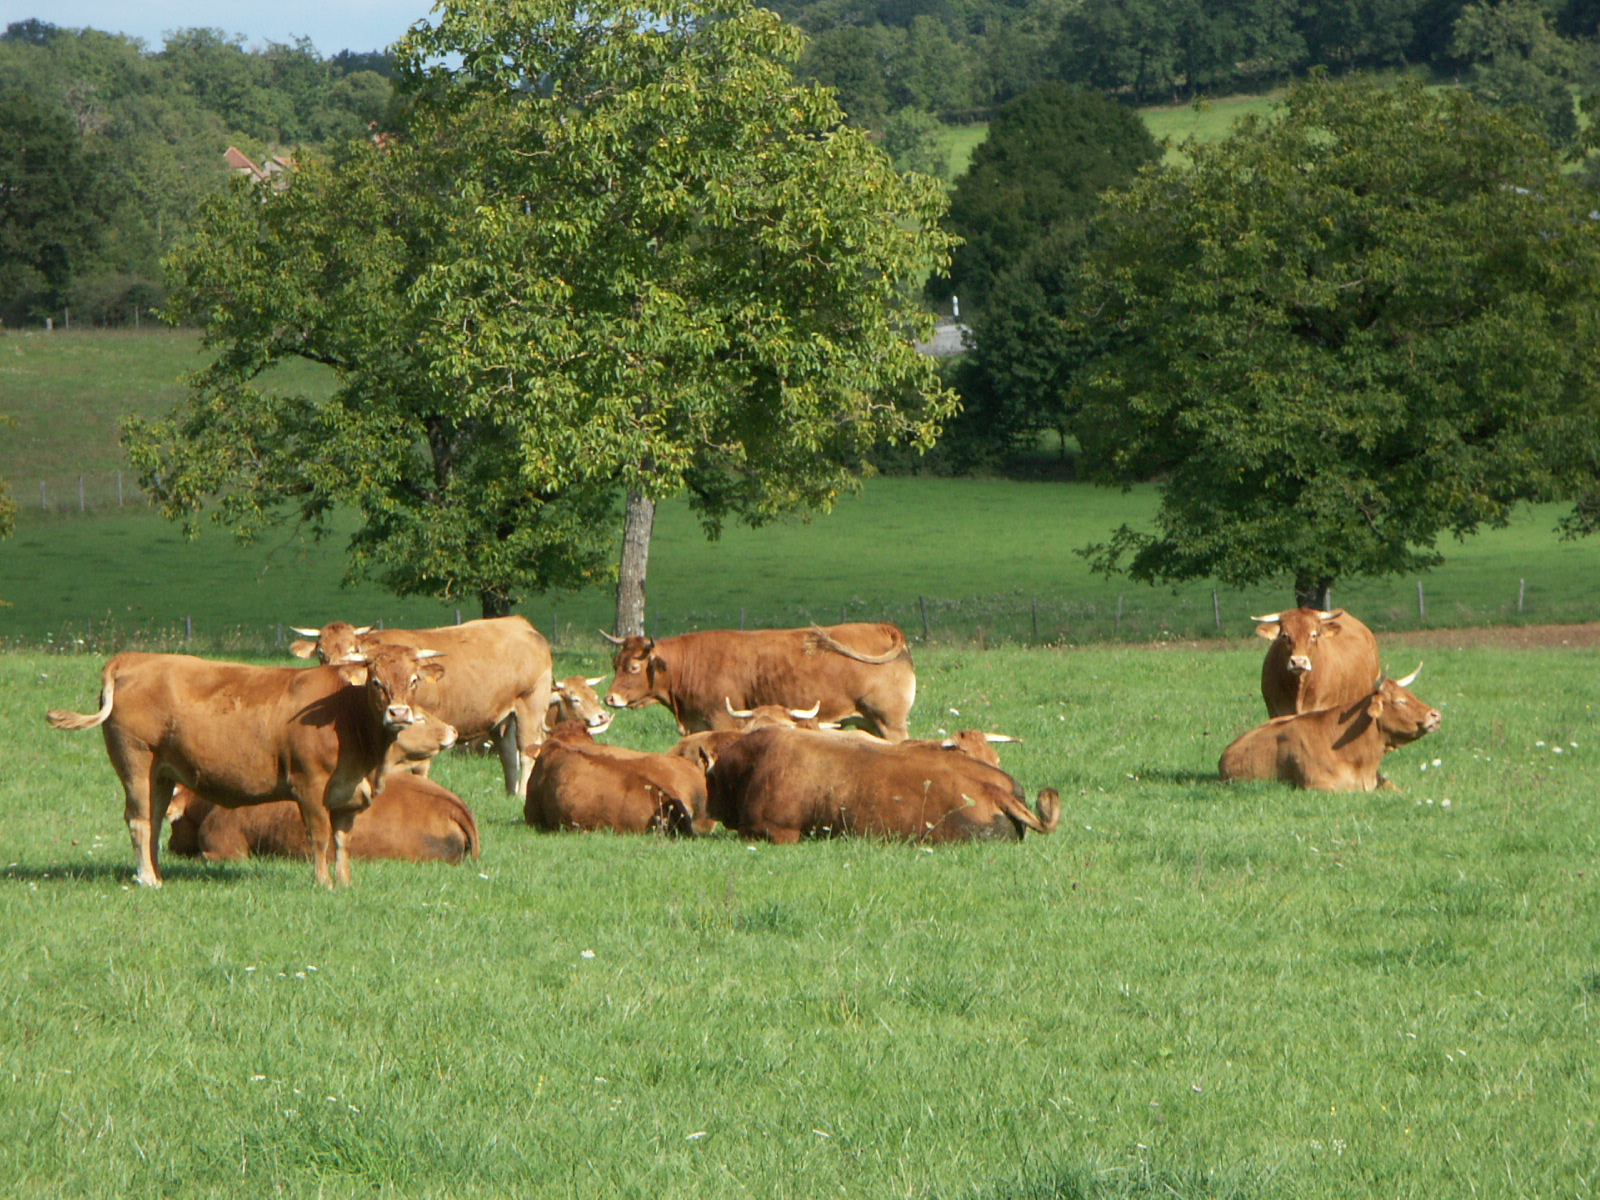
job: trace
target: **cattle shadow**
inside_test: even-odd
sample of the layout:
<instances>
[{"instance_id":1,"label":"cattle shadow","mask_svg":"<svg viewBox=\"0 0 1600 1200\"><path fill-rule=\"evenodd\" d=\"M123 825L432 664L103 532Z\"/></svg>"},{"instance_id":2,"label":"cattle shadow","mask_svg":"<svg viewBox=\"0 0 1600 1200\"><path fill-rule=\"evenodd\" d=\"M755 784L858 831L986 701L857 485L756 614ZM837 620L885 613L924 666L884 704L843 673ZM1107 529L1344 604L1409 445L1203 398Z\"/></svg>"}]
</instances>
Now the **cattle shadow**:
<instances>
[{"instance_id":1,"label":"cattle shadow","mask_svg":"<svg viewBox=\"0 0 1600 1200\"><path fill-rule=\"evenodd\" d=\"M1156 769L1139 769L1135 773L1141 781L1155 781L1184 786L1213 785L1220 782L1216 770L1208 771L1178 770L1154 768Z\"/></svg>"},{"instance_id":2,"label":"cattle shadow","mask_svg":"<svg viewBox=\"0 0 1600 1200\"><path fill-rule=\"evenodd\" d=\"M131 864L96 863L46 864L19 864L0 873L0 880L46 884L96 882L115 882L136 885L136 868ZM201 880L223 882L236 882L246 878L247 873L235 865L209 864L180 858L176 861L163 854L161 873L164 882Z\"/></svg>"}]
</instances>

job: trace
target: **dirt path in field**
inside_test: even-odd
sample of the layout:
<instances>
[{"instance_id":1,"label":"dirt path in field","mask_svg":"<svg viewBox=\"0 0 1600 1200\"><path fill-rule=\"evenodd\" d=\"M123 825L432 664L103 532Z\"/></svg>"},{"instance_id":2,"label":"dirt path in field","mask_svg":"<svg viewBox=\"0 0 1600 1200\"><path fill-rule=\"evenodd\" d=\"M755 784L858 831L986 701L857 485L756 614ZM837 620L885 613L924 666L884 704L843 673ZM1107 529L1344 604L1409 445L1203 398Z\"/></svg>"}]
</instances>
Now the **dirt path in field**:
<instances>
[{"instance_id":1,"label":"dirt path in field","mask_svg":"<svg viewBox=\"0 0 1600 1200\"><path fill-rule=\"evenodd\" d=\"M1391 633L1377 632L1383 646L1443 646L1457 648L1484 646L1526 649L1533 648L1590 647L1600 646L1600 621L1577 624L1475 627L1403 631ZM1258 638L1243 639L1214 639L1146 643L1148 648L1158 650L1171 648L1229 650L1258 643Z\"/></svg>"}]
</instances>

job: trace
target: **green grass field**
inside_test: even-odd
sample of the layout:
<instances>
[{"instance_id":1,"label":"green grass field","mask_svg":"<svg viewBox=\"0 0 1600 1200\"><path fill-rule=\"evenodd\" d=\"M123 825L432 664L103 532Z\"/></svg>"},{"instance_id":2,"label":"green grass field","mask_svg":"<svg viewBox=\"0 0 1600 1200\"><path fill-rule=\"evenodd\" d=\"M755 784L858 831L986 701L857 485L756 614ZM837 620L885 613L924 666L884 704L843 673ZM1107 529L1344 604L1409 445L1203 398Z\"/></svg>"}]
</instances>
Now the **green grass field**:
<instances>
[{"instance_id":1,"label":"green grass field","mask_svg":"<svg viewBox=\"0 0 1600 1200\"><path fill-rule=\"evenodd\" d=\"M358 863L350 892L320 893L303 863L168 864L164 890L129 890L131 855L100 737L48 730L44 708L91 706L100 662L87 656L0 655L0 712L10 749L0 769L0 912L8 935L0 945L0 1193L7 1196L848 1197L1396 1197L1589 1195L1600 1180L1596 1040L1600 984L1600 819L1593 804L1594 648L1454 647L1433 633L1427 646L1392 638L1388 656L1428 662L1416 691L1446 714L1440 732L1388 760L1403 793L1333 795L1207 782L1225 741L1260 719L1257 642L1202 649L920 650L915 732L974 724L1023 736L1006 763L1027 787L1063 790L1062 829L1019 845L937 848L846 841L751 848L723 835L696 842L534 834L496 787L492 763L452 755L436 771L477 809L485 855L461 868ZM671 735L660 709L620 715L615 740L659 748ZM599 659L566 657L557 667L598 673Z\"/></svg>"}]
</instances>

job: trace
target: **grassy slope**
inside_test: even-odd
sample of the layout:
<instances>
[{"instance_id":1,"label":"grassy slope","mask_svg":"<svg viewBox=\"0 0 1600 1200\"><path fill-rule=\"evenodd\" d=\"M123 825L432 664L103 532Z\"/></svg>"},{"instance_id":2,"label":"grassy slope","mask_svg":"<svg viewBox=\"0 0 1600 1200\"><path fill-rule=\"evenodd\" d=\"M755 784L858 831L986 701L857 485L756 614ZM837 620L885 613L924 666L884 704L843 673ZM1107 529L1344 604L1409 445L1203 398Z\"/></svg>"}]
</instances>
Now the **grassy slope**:
<instances>
[{"instance_id":1,"label":"grassy slope","mask_svg":"<svg viewBox=\"0 0 1600 1200\"><path fill-rule=\"evenodd\" d=\"M7 849L0 885L0 1120L0 1192L7 1195L816 1196L1399 1196L1587 1194L1600 1170L1592 1008L1600 991L1600 821L1592 801L1594 650L1432 649L1419 692L1446 712L1442 732L1390 760L1404 794L1305 795L1266 785L1225 790L1204 782L1224 741L1259 718L1254 642L1225 650L921 651L917 732L958 718L1024 735L1007 762L1030 789L1054 783L1067 800L1062 831L1018 846L938 849L854 843L748 848L722 837L699 843L533 835L495 788L491 763L452 757L437 772L478 810L485 857L463 868L360 864L351 893L318 894L303 864L173 865L163 892L125 891L130 856L100 739L47 730L44 707L90 705L99 661L0 655L0 835ZM657 747L669 737L659 709L620 717L618 740Z\"/></svg>"}]
</instances>

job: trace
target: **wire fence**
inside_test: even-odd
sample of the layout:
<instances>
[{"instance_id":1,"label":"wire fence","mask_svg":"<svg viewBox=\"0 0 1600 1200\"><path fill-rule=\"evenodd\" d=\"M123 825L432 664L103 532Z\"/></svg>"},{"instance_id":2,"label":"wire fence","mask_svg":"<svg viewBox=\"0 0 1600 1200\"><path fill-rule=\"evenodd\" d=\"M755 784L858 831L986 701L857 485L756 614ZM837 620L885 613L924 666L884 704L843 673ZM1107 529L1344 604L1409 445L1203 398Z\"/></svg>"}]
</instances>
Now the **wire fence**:
<instances>
[{"instance_id":1,"label":"wire fence","mask_svg":"<svg viewBox=\"0 0 1600 1200\"><path fill-rule=\"evenodd\" d=\"M11 479L12 499L26 510L39 513L101 513L118 509L143 509L148 503L146 494L140 489L132 472L119 469L31 479L24 476Z\"/></svg>"},{"instance_id":2,"label":"wire fence","mask_svg":"<svg viewBox=\"0 0 1600 1200\"><path fill-rule=\"evenodd\" d=\"M1262 608L1240 595L1218 591L1185 598L1155 591L1129 592L1105 599L1086 599L1016 592L956 599L917 595L898 603L853 599L834 606L798 604L729 610L652 608L646 619L646 632L655 637L712 629L792 628L850 622L889 622L901 628L914 645L956 645L979 650L1003 645L1061 647L1095 643L1155 643L1252 637L1251 616ZM0 637L0 649L105 655L125 650L264 656L286 655L297 635L283 623L223 623L208 625L191 617L131 619L110 615L66 619L42 634ZM1352 610L1378 633L1420 629L1579 623L1600 620L1600 597L1551 597L1517 579L1500 603L1431 594L1422 582L1398 586L1382 595L1367 595ZM528 615L557 651L611 655L597 628L609 624L603 598L591 596L543 607L547 620L529 609ZM455 609L455 621L476 614Z\"/></svg>"}]
</instances>

